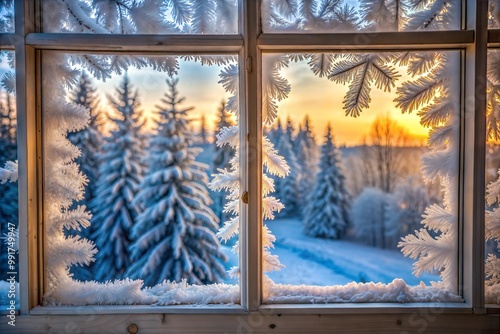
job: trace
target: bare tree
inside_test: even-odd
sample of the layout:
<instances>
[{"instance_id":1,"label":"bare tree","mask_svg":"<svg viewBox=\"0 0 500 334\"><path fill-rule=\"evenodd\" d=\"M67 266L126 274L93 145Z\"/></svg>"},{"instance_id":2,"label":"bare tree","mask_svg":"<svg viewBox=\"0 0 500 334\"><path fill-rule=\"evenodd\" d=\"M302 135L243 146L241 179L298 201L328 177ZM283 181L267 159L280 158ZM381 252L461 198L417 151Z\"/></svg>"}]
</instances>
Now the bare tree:
<instances>
[{"instance_id":1,"label":"bare tree","mask_svg":"<svg viewBox=\"0 0 500 334\"><path fill-rule=\"evenodd\" d=\"M401 126L393 119L388 115L383 115L376 118L371 127L369 135L370 146L368 163L374 163L376 170L375 174L378 179L377 186L386 193L392 192L397 180L400 176L404 161L404 154L403 149L409 142L409 135L405 128Z\"/></svg>"},{"instance_id":2,"label":"bare tree","mask_svg":"<svg viewBox=\"0 0 500 334\"><path fill-rule=\"evenodd\" d=\"M377 187L385 193L392 193L397 181L402 175L405 160L404 153L404 148L409 142L409 135L405 128L399 125L396 121L387 115L377 117L371 126L368 138L362 147L361 156L362 165L361 169L365 185L369 187ZM381 224L381 247L386 249L386 225L384 220Z\"/></svg>"}]
</instances>

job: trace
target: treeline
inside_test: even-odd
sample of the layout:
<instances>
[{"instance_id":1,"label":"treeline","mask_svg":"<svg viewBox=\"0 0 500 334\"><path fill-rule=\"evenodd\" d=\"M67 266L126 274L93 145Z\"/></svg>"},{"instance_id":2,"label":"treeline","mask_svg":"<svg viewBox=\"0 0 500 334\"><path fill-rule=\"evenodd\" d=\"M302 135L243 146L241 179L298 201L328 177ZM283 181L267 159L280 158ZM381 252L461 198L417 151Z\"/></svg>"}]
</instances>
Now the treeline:
<instances>
[{"instance_id":1,"label":"treeline","mask_svg":"<svg viewBox=\"0 0 500 334\"><path fill-rule=\"evenodd\" d=\"M267 133L271 141L290 166L290 174L284 179L275 178L275 194L286 207L278 215L282 217L301 218L304 226L304 233L316 237L353 240L379 248L396 248L401 238L421 227L422 215L430 204L442 202L438 181L424 184L420 172L420 158L426 151L426 147L414 146L408 132L388 115L378 117L372 124L369 133L364 139L362 145L344 150L347 154L343 157L340 150L334 143L331 127L328 125L322 146L317 144L308 115L296 128L289 116L284 125L280 119Z\"/></svg>"},{"instance_id":2,"label":"treeline","mask_svg":"<svg viewBox=\"0 0 500 334\"><path fill-rule=\"evenodd\" d=\"M126 278L139 278L144 280L146 285L152 286L165 280L178 281L185 279L190 283L201 284L219 282L226 276L225 257L215 234L218 228L218 222L224 219L225 192L209 194L207 184L209 180L207 172L215 172L219 168L226 168L234 153L228 146L217 147L214 141L211 167L197 160L200 150L196 143L207 142L203 118L201 136L192 130L189 113L194 108L183 108L183 99L177 89L178 79L168 79L166 92L159 99L153 128L146 131L138 90L134 89L129 77L125 74L115 93L107 96L111 110L106 113L98 110L95 88L86 74L82 74L79 84L70 97L73 102L89 109L90 113L89 127L70 134L67 138L80 149L81 154L76 161L87 178L85 196L73 208L85 205L92 213L91 225L76 235L94 241L99 251L94 265L70 268L76 279L84 280L95 279L99 281ZM221 101L217 131L232 124L231 117L225 110L225 103Z\"/></svg>"}]
</instances>

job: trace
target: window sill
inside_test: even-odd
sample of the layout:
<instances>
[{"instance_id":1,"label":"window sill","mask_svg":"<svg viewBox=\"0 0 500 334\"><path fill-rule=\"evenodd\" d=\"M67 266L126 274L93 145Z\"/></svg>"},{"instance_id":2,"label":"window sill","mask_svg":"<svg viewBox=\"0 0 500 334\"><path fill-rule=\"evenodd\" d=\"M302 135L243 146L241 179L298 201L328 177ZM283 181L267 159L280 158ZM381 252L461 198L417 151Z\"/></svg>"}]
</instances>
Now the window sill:
<instances>
[{"instance_id":1,"label":"window sill","mask_svg":"<svg viewBox=\"0 0 500 334\"><path fill-rule=\"evenodd\" d=\"M476 333L480 332L489 333L497 333L500 329L499 316L464 314L440 314L429 308L421 308L411 313L385 314L385 310L381 308L377 314L362 314L360 309L358 314L331 314L327 315L309 314L267 314L262 312L256 312L249 314L170 314L106 314L70 315L20 316L16 317L16 327L8 326L5 321L0 323L0 332L20 334L53 333L146 333L150 334L171 332L180 333L291 333L372 333L376 332L385 333ZM135 327L138 331L129 331L131 327Z\"/></svg>"},{"instance_id":2,"label":"window sill","mask_svg":"<svg viewBox=\"0 0 500 334\"><path fill-rule=\"evenodd\" d=\"M38 316L39 315L90 315L101 314L105 315L118 314L246 314L247 312L245 308L239 305L187 305L165 306L141 305L125 305L121 306L115 305L89 305L85 306L38 306L30 310L30 315Z\"/></svg>"}]
</instances>

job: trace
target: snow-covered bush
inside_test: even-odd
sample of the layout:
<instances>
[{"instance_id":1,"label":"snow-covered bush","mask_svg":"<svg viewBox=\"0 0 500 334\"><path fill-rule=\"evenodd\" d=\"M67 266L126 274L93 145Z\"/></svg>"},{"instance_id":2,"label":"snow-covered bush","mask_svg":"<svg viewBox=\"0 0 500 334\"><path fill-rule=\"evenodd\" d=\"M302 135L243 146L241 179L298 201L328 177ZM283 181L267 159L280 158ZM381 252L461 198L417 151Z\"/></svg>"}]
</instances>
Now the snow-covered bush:
<instances>
[{"instance_id":1,"label":"snow-covered bush","mask_svg":"<svg viewBox=\"0 0 500 334\"><path fill-rule=\"evenodd\" d=\"M387 210L390 199L390 195L377 188L365 188L357 198L353 201L350 213L350 217L352 221L352 231L354 231L354 236L358 241L375 247L386 248L387 226L388 214Z\"/></svg>"}]
</instances>

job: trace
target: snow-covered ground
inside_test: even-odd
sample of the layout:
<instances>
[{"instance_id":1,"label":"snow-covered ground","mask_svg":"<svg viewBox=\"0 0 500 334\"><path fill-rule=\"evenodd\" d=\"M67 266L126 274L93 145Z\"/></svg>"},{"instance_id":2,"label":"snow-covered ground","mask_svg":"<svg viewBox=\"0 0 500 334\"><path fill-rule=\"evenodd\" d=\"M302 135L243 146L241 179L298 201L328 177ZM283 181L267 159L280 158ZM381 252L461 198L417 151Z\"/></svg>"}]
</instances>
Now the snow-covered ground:
<instances>
[{"instance_id":1,"label":"snow-covered ground","mask_svg":"<svg viewBox=\"0 0 500 334\"><path fill-rule=\"evenodd\" d=\"M276 238L275 247L272 253L278 255L281 262L285 267L281 271L269 273L268 277L277 283L301 285L300 284L325 286L330 285L342 285L352 282L373 282L390 283L396 278L400 278L410 285L418 285L422 281L428 285L432 281L439 281L439 276L427 273L416 278L412 273L413 260L406 257L398 250L384 250L359 244L351 241L323 239L308 237L302 233L302 223L297 219L278 219L266 223Z\"/></svg>"},{"instance_id":2,"label":"snow-covered ground","mask_svg":"<svg viewBox=\"0 0 500 334\"><path fill-rule=\"evenodd\" d=\"M412 260L405 257L397 250L383 250L358 244L351 241L319 239L306 236L302 233L302 223L296 219L278 219L266 223L276 237L274 254L278 255L285 268L280 271L268 273L264 281L264 295L266 303L321 303L356 302L382 302L449 301L460 302L461 298L444 289L439 285L429 286L430 282L439 280L439 275L425 274L418 278L412 274ZM207 286L192 286L185 283L164 283L151 288L145 288L140 280L135 282L126 280L119 284L113 285L90 282L73 282L71 291L58 291L57 296L46 296L49 305L108 304L145 304L164 305L187 304L239 304L239 290L237 279L229 278L222 284L215 284ZM223 252L229 259L226 264L227 270L238 264L237 256L231 252L231 246L223 244ZM0 294L6 296L8 284L0 281ZM6 305L6 301L0 298L0 305Z\"/></svg>"},{"instance_id":3,"label":"snow-covered ground","mask_svg":"<svg viewBox=\"0 0 500 334\"><path fill-rule=\"evenodd\" d=\"M268 273L269 279L264 278L264 301L268 303L333 303L356 302L427 302L436 301L462 302L462 298L443 288L441 283L429 285L430 281L438 282L439 275L425 274L417 279L412 273L412 260L404 257L398 250L385 250L369 247L348 241L311 238L302 234L302 223L296 219L280 219L266 223L276 237L275 250L285 268L278 272Z\"/></svg>"}]
</instances>

